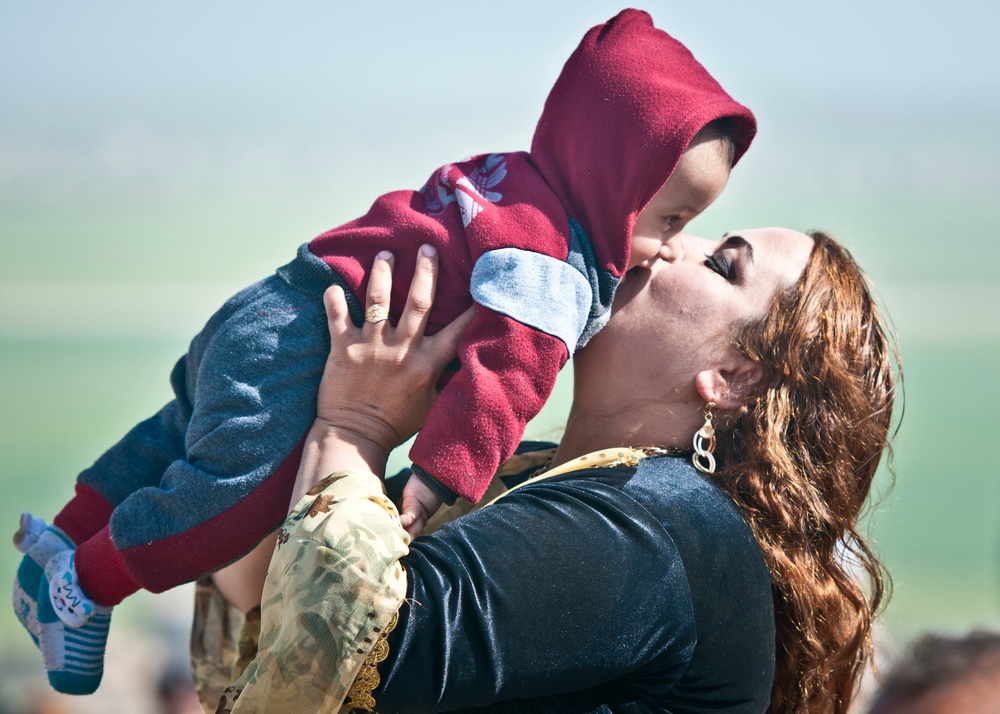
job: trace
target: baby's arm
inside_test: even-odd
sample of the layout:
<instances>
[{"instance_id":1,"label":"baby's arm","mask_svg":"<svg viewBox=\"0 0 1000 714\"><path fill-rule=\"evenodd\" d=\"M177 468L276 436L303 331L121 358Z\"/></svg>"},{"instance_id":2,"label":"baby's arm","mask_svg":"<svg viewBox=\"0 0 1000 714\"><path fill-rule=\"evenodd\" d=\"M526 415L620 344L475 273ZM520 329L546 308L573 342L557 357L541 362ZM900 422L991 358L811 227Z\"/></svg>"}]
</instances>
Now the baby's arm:
<instances>
[{"instance_id":1,"label":"baby's arm","mask_svg":"<svg viewBox=\"0 0 1000 714\"><path fill-rule=\"evenodd\" d=\"M403 489L400 518L400 523L413 539L422 533L429 518L435 514L442 504L442 500L416 475L411 475Z\"/></svg>"},{"instance_id":2,"label":"baby's arm","mask_svg":"<svg viewBox=\"0 0 1000 714\"><path fill-rule=\"evenodd\" d=\"M442 391L430 412L409 453L416 470L421 469L447 492L477 503L485 492L498 466L514 453L528 421L537 414L550 394L560 368L569 356L562 340L477 304L474 319L463 335L459 348L461 366Z\"/></svg>"},{"instance_id":3,"label":"baby's arm","mask_svg":"<svg viewBox=\"0 0 1000 714\"><path fill-rule=\"evenodd\" d=\"M476 503L483 495L498 466L513 454L528 422L536 416L551 393L559 370L571 355L597 306L595 292L599 287L554 252L550 254L519 248L501 248L485 252L478 258L471 279L471 292L476 305L475 319L466 330L459 346L460 369L451 377L431 411L409 454L416 470L439 497L450 503L456 495Z\"/></svg>"}]
</instances>

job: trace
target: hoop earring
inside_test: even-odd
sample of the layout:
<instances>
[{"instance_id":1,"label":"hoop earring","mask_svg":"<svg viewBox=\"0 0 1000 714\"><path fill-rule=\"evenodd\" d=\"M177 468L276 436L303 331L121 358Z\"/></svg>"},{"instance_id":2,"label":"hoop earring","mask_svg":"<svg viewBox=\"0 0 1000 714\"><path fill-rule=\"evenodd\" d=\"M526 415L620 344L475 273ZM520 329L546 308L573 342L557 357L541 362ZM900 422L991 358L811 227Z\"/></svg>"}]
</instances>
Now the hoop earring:
<instances>
[{"instance_id":1,"label":"hoop earring","mask_svg":"<svg viewBox=\"0 0 1000 714\"><path fill-rule=\"evenodd\" d=\"M701 428L694 434L693 441L694 454L692 456L692 463L697 470L703 473L712 474L716 468L716 462L713 454L716 444L715 430L712 420L712 410L715 406L715 402L708 402L705 411L705 421Z\"/></svg>"}]
</instances>

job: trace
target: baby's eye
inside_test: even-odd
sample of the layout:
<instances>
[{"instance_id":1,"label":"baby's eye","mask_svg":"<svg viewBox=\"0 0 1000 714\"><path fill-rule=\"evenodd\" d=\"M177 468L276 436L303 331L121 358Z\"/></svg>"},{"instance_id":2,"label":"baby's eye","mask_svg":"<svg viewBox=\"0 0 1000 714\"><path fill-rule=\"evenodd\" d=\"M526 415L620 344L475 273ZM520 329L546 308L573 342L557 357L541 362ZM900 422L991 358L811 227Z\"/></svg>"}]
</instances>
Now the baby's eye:
<instances>
[{"instance_id":1,"label":"baby's eye","mask_svg":"<svg viewBox=\"0 0 1000 714\"><path fill-rule=\"evenodd\" d=\"M724 252L712 255L706 254L706 259L703 264L727 280L731 280L733 276L733 267L732 262Z\"/></svg>"},{"instance_id":2,"label":"baby's eye","mask_svg":"<svg viewBox=\"0 0 1000 714\"><path fill-rule=\"evenodd\" d=\"M677 215L670 215L668 216L664 216L662 220L665 227L668 229L674 228L681 221L681 217Z\"/></svg>"}]
</instances>

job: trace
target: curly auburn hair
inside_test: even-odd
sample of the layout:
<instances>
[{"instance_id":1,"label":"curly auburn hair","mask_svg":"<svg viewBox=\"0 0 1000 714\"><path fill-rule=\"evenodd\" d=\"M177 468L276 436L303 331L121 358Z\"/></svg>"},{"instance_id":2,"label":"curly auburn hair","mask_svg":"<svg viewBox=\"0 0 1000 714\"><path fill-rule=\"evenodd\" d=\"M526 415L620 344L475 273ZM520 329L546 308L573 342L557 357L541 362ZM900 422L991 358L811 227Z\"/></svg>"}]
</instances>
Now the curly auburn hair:
<instances>
[{"instance_id":1,"label":"curly auburn hair","mask_svg":"<svg viewBox=\"0 0 1000 714\"><path fill-rule=\"evenodd\" d=\"M866 277L847 250L824 232L810 233L815 242L806 268L796 285L777 295L766 317L737 329L736 348L761 368L763 376L747 407L719 432L718 454L725 466L716 475L716 482L736 501L754 533L772 575L776 622L776 670L769 712L846 712L855 693L864 664L872 654L871 625L887 591L888 576L858 530L858 519L889 438L896 383L897 352L882 323ZM857 580L867 574L867 591Z\"/></svg>"}]
</instances>

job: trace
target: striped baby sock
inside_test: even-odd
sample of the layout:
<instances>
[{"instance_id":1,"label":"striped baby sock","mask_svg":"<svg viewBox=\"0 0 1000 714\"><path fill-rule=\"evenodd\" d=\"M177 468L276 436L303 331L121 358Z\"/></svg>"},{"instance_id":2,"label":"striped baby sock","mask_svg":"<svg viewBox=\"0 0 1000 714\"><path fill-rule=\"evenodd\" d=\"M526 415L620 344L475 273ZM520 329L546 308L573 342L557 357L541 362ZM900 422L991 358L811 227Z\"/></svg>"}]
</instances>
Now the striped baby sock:
<instances>
[{"instance_id":1,"label":"striped baby sock","mask_svg":"<svg viewBox=\"0 0 1000 714\"><path fill-rule=\"evenodd\" d=\"M33 641L38 645L37 599L45 565L58 552L72 550L75 546L66 534L54 526L47 526L42 519L33 517L30 513L22 513L20 527L14 538L14 545L21 552L25 554L17 570L13 586L13 605L17 618L29 633Z\"/></svg>"},{"instance_id":2,"label":"striped baby sock","mask_svg":"<svg viewBox=\"0 0 1000 714\"><path fill-rule=\"evenodd\" d=\"M69 694L91 694L99 686L103 672L103 661L110 622L111 608L98 605L89 599L80 586L75 569L73 551L63 551L55 555L45 566L43 579L38 592L38 639L50 684L58 691Z\"/></svg>"}]
</instances>

